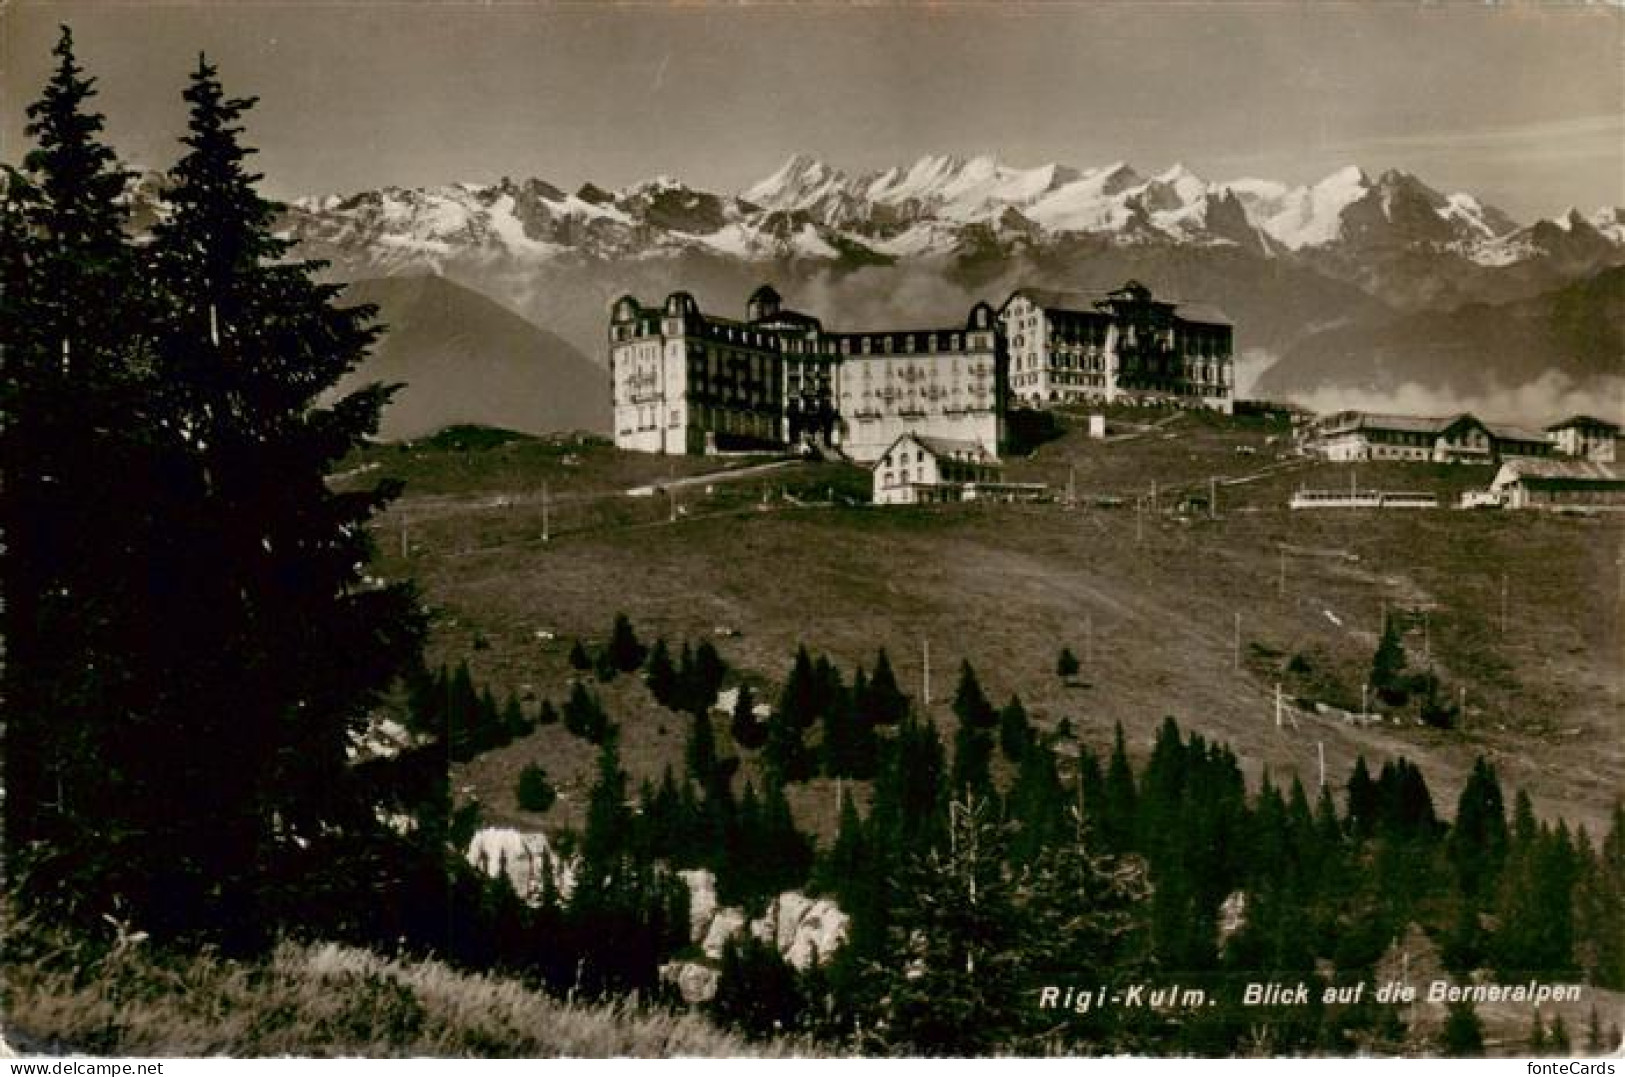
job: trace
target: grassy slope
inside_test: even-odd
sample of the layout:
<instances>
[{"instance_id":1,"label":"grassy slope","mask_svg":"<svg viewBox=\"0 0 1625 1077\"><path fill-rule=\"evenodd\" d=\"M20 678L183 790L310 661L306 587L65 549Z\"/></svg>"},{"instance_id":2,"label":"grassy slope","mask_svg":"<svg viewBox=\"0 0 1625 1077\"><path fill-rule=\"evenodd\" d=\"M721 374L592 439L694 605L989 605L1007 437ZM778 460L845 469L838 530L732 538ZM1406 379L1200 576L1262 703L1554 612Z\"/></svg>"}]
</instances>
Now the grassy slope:
<instances>
[{"instance_id":1,"label":"grassy slope","mask_svg":"<svg viewBox=\"0 0 1625 1077\"><path fill-rule=\"evenodd\" d=\"M433 961L405 962L339 946L285 943L264 963L244 964L206 955L178 959L153 956L137 945L81 964L76 947L65 946L32 961L10 954L4 965L5 1038L22 1054L74 1052L105 1056L496 1057L723 1057L807 1053L806 1045L786 1041L753 1044L720 1030L698 1015L643 1008L632 1002L588 1004L553 999L502 977L461 973Z\"/></svg>"},{"instance_id":2,"label":"grassy slope","mask_svg":"<svg viewBox=\"0 0 1625 1077\"><path fill-rule=\"evenodd\" d=\"M1423 765L1441 810L1449 810L1475 754L1489 754L1509 785L1527 787L1542 812L1585 823L1594 831L1620 788L1621 634L1617 563L1623 522L1495 513L1289 513L1284 502L1294 486L1347 486L1348 466L1289 464L1255 481L1221 487L1218 521L1149 514L1138 525L1133 507L1065 509L1061 505L813 508L760 500L788 480L806 493L853 480L832 465L683 492L684 517L671 524L666 500L626 498L626 486L716 466L711 461L633 456L598 446L571 448L525 443L483 455L377 450L382 471L409 479L409 494L382 525L385 573L415 575L440 611L435 646L452 660L468 653L478 675L503 688L562 699L571 674L564 657L572 635L602 639L615 610L626 610L645 637L695 638L727 625L743 633L717 642L731 664L771 687L800 641L850 667L885 644L909 689L919 689L922 639L932 641L934 716L943 723L959 659L970 658L999 702L1018 691L1043 725L1069 718L1088 743L1106 745L1113 721L1123 722L1133 749L1144 752L1163 714L1235 746L1247 769L1316 780L1318 742L1338 787L1359 751L1375 762L1402 753ZM1172 486L1206 490L1208 476L1240 478L1277 465L1267 423L1184 415L1135 439L1098 443L1071 433L1007 467L1010 479L1065 485L1074 468L1079 492L1133 497L1157 482L1165 510ZM1273 688L1290 656L1303 655L1310 672L1285 678L1289 691L1356 705L1386 604L1431 608L1427 647L1449 684L1468 688L1468 729L1454 732L1390 725L1358 728L1315 716L1278 730L1273 722ZM577 820L592 751L555 727L473 762L461 777L494 821L540 823L512 807L512 777L533 758L563 781L564 796L546 823ZM654 706L641 686L623 679L600 690L626 732L626 760L637 777L681 761L683 722ZM1455 491L1489 481L1486 468L1388 464L1358 467L1361 487ZM833 792L816 783L799 794L798 813L820 827L833 816ZM1085 687L1063 686L1052 671L1061 644L1086 658ZM540 487L551 488L553 542L540 543ZM1242 613L1243 669L1232 670L1233 616ZM1508 579L1508 627L1500 632L1502 574ZM405 520L410 552L402 559L397 536ZM1406 641L1418 660L1424 645L1419 631ZM1286 588L1278 590L1284 543Z\"/></svg>"}]
</instances>

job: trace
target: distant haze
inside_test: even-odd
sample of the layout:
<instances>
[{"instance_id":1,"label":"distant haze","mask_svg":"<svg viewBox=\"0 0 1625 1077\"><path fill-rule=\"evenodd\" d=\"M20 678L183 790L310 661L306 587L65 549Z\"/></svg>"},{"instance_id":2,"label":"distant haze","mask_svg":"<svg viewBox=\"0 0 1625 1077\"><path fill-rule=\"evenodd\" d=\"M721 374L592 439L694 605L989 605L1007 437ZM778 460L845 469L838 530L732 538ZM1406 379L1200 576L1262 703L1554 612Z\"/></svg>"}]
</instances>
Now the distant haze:
<instances>
[{"instance_id":1,"label":"distant haze","mask_svg":"<svg viewBox=\"0 0 1625 1077\"><path fill-rule=\"evenodd\" d=\"M1213 180L1259 175L1307 183L1345 164L1411 170L1443 190L1467 189L1525 219L1625 200L1625 10L1613 5L1205 3L884 4L556 3L62 3L0 0L0 159L15 163L25 150L22 111L45 79L58 23L74 26L83 62L100 80L110 139L132 166L164 168L174 161L183 113L179 92L199 49L219 63L229 91L263 96L248 129L273 196L538 176L559 184L619 186L663 172L712 190L742 190L795 152L813 153L849 170L885 167L928 153L995 153L1013 164L1131 162L1148 171L1182 161Z\"/></svg>"}]
</instances>

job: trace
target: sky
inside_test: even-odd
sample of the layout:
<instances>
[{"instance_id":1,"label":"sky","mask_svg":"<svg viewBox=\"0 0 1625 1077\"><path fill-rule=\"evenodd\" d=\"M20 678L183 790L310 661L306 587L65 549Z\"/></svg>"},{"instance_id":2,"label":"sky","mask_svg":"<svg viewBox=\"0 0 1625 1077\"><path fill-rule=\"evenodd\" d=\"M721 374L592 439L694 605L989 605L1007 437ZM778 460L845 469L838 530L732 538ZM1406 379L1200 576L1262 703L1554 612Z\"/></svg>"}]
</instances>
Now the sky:
<instances>
[{"instance_id":1,"label":"sky","mask_svg":"<svg viewBox=\"0 0 1625 1077\"><path fill-rule=\"evenodd\" d=\"M872 2L451 3L301 0L210 2L0 0L0 160L15 163L26 150L22 113L46 79L59 23L73 26L81 62L98 78L110 141L131 167L165 168L177 158L185 111L179 94L200 50L218 64L229 93L260 96L246 134L272 197L537 176L569 190L587 181L615 188L663 173L720 193L743 190L801 151L853 173L909 162L924 154L994 154L1015 167L1057 162L1086 168L1124 159L1148 174L1181 162L1212 181L1252 176L1310 183L1345 165L1412 171L1440 190L1468 190L1522 219L1625 203L1625 8L1615 3L1183 0L1078 3Z\"/></svg>"}]
</instances>

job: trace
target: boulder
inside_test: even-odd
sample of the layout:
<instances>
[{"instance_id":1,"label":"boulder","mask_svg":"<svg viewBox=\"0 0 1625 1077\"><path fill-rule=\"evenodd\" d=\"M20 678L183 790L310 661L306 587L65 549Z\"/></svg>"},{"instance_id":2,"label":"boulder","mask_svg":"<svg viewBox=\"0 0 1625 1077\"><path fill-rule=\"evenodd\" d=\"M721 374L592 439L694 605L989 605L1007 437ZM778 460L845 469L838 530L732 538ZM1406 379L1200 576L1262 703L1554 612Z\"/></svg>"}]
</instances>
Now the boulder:
<instances>
[{"instance_id":1,"label":"boulder","mask_svg":"<svg viewBox=\"0 0 1625 1077\"><path fill-rule=\"evenodd\" d=\"M1248 904L1248 896L1245 890L1235 890L1223 900L1218 909L1216 932L1218 948L1222 951L1233 936L1247 924Z\"/></svg>"},{"instance_id":2,"label":"boulder","mask_svg":"<svg viewBox=\"0 0 1625 1077\"><path fill-rule=\"evenodd\" d=\"M661 966L659 971L661 982L675 985L684 1003L696 1006L710 1001L716 996L720 976L716 969L694 962L674 962Z\"/></svg>"},{"instance_id":3,"label":"boulder","mask_svg":"<svg viewBox=\"0 0 1625 1077\"><path fill-rule=\"evenodd\" d=\"M831 899L821 898L809 902L790 937L787 945L781 944L780 948L787 962L799 970L827 961L848 937L850 919Z\"/></svg>"},{"instance_id":4,"label":"boulder","mask_svg":"<svg viewBox=\"0 0 1625 1077\"><path fill-rule=\"evenodd\" d=\"M689 937L691 942L698 943L703 940L718 910L718 904L715 875L707 869L695 869L678 872L688 889L690 926Z\"/></svg>"},{"instance_id":5,"label":"boulder","mask_svg":"<svg viewBox=\"0 0 1625 1077\"><path fill-rule=\"evenodd\" d=\"M832 900L825 898L814 899L795 891L786 891L772 900L762 917L750 923L749 930L755 938L773 945L789 964L800 970L827 959L847 937L849 919Z\"/></svg>"},{"instance_id":6,"label":"boulder","mask_svg":"<svg viewBox=\"0 0 1625 1077\"><path fill-rule=\"evenodd\" d=\"M746 928L746 917L740 909L732 907L725 907L718 910L711 922L701 945L703 951L707 957L717 961L721 958L726 942L735 935Z\"/></svg>"}]
</instances>

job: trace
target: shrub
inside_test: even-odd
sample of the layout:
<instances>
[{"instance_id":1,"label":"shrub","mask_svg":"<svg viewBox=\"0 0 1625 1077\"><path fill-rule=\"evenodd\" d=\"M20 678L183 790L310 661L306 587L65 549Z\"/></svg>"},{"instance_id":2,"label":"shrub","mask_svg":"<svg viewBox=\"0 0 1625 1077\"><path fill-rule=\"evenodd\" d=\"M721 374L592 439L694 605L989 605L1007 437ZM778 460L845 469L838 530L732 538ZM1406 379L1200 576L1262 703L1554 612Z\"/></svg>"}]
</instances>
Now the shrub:
<instances>
[{"instance_id":1,"label":"shrub","mask_svg":"<svg viewBox=\"0 0 1625 1077\"><path fill-rule=\"evenodd\" d=\"M557 799L557 793L547 776L545 770L538 764L532 763L525 766L521 771L517 782L516 795L518 803L521 809L532 812L546 812Z\"/></svg>"}]
</instances>

